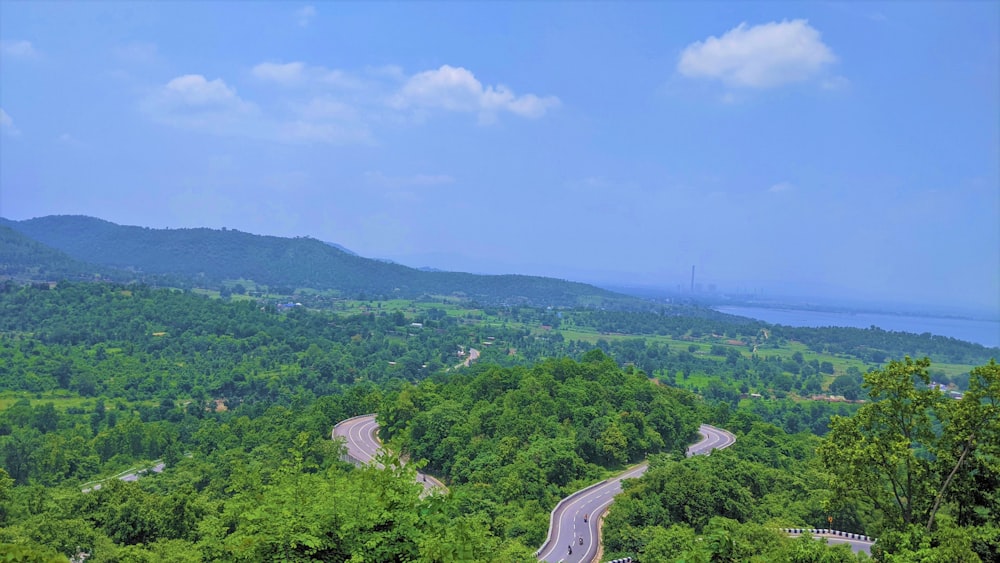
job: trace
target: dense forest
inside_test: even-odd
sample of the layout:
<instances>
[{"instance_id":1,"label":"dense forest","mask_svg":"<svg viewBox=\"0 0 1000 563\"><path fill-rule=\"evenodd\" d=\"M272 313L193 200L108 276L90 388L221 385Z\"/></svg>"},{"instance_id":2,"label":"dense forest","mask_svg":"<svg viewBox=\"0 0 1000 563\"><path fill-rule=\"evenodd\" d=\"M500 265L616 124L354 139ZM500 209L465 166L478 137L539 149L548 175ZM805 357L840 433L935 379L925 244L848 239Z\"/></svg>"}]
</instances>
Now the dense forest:
<instances>
[{"instance_id":1,"label":"dense forest","mask_svg":"<svg viewBox=\"0 0 1000 563\"><path fill-rule=\"evenodd\" d=\"M849 552L811 556L804 547L776 537L775 529L782 527L827 527L879 536L872 555L882 561L1000 561L1000 369L995 361L972 370L971 387L961 400L951 399L929 385L928 360L904 359L864 375L872 400L851 417L834 417L828 440L805 434L789 436L741 411L726 421L741 436L733 447L708 456L676 460L652 456L650 470L640 479L629 484L610 510L605 535L608 547L613 553L641 553L640 560L674 560L849 561Z\"/></svg>"},{"instance_id":2,"label":"dense forest","mask_svg":"<svg viewBox=\"0 0 1000 563\"><path fill-rule=\"evenodd\" d=\"M13 359L3 381L6 389L40 392L62 389L89 396L137 399L142 388L156 390L156 399L190 397L199 402L214 398L234 405L244 400L280 400L298 386L318 396L328 392L330 383L383 382L393 378L414 381L459 362L461 350L479 346L484 362L508 366L529 365L549 357L580 357L595 347L614 357L620 365L632 365L670 385L685 387L716 403L735 409L750 392L774 399L748 405L756 414L793 432L808 429L823 435L830 414L848 414L850 403L800 403L790 399L828 391L851 399L862 399L861 374L875 364L849 354L812 353L808 348L789 354L787 334L756 344L760 324L694 317L685 331L684 317L635 313L637 330L658 317L673 340L668 341L652 336L620 337L596 335L596 341L564 337L559 327L577 327L596 314L588 309L554 311L512 308L490 320L488 309L475 319L447 313L435 304L411 311L389 310L377 302L366 303L362 312L345 315L306 311L301 306L282 310L272 302L212 300L189 292L154 290L146 286L119 287L102 284L63 284L53 292L46 285L22 288L10 283L0 287L0 331L32 334L29 340L0 339L0 356ZM988 362L988 348L956 342L940 356L969 354L976 364ZM925 337L893 333L899 355L919 353ZM936 376L936 380L966 385L966 375ZM849 329L850 337L861 342L868 330Z\"/></svg>"},{"instance_id":3,"label":"dense forest","mask_svg":"<svg viewBox=\"0 0 1000 563\"><path fill-rule=\"evenodd\" d=\"M617 499L606 521L604 539L611 553L638 554L640 561L706 560L724 550L731 561L761 560L765 561L855 561L846 545L818 556L814 539L806 542L787 539L777 530L781 527L827 527L827 517L833 516L836 529L852 530L861 528L856 507L846 506L834 513L827 509L832 496L822 470L814 461L819 439L807 434L787 435L771 425L742 416L739 437L733 447L709 455L683 459L662 455L650 457L650 470L640 479L626 482L625 491ZM698 536L707 537L711 545L699 545Z\"/></svg>"},{"instance_id":4,"label":"dense forest","mask_svg":"<svg viewBox=\"0 0 1000 563\"><path fill-rule=\"evenodd\" d=\"M110 269L97 267L75 260L64 253L38 242L3 224L0 224L0 277L34 280L56 280L85 278L92 279L103 272L103 278L111 278ZM127 281L131 278L123 277L117 281Z\"/></svg>"},{"instance_id":5,"label":"dense forest","mask_svg":"<svg viewBox=\"0 0 1000 563\"><path fill-rule=\"evenodd\" d=\"M665 451L681 452L695 438L699 419L693 395L654 384L643 375L620 367L597 349L579 363L568 359L544 361L529 369L487 366L465 373L424 381L387 394L378 413L384 436L410 457L427 461L427 470L444 477L454 493L464 496L469 506L487 510L495 528L506 536L521 540L527 545L541 545L547 525L548 509L564 496L604 477L608 469L622 469L626 464L644 459L649 454Z\"/></svg>"},{"instance_id":6,"label":"dense forest","mask_svg":"<svg viewBox=\"0 0 1000 563\"><path fill-rule=\"evenodd\" d=\"M686 317L658 312L622 314L580 309L456 308L447 300L401 303L373 301L351 302L344 312L314 310L265 299L212 298L194 292L104 283L4 284L0 288L0 534L3 553L53 561L87 552L89 561L531 561L545 534L549 512L561 496L645 458L652 460L648 476L630 483L605 522L606 552L654 560L746 560L752 552L769 561L841 561L855 556L814 541L784 539L774 531L777 526L816 526L832 515L840 528L884 537L874 555L886 561L926 561L946 547L969 560L990 560L998 545L997 368L986 359L975 369L937 375L931 362L881 362L802 343L796 335L754 323L712 314ZM925 485L910 505L892 505L892 467L857 490L841 490L878 451L850 450L858 435L888 451L894 434L876 434L884 408L922 404L911 481ZM376 412L389 446L448 482L449 494L422 496L411 468L386 455L383 470L347 465L329 429L345 417ZM982 359L990 350L944 339L940 350L922 348L925 336L895 335L874 343L892 353ZM718 424L739 434L735 447L698 460L682 458L699 422ZM961 383L968 399L954 400L929 385L932 377ZM867 403L806 401L812 391L852 393ZM600 318L618 319L613 331L592 328ZM842 338L860 342L869 331L854 331ZM482 352L477 362L464 366L473 347Z\"/></svg>"}]
</instances>

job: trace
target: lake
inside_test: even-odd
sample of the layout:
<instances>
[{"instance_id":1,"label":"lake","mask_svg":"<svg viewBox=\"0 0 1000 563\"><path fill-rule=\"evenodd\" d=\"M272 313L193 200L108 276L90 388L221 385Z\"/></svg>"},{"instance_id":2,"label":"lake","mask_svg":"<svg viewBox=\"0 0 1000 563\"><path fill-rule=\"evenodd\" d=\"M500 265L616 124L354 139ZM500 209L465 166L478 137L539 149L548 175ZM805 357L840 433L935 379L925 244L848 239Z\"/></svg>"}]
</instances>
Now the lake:
<instances>
[{"instance_id":1,"label":"lake","mask_svg":"<svg viewBox=\"0 0 1000 563\"><path fill-rule=\"evenodd\" d=\"M1000 347L1000 322L994 321L957 318L932 317L867 313L854 313L756 307L730 306L714 307L719 312L761 320L770 323L798 327L823 327L828 326L868 328L874 325L886 331L899 331L920 334L927 332L936 335L946 336L991 347Z\"/></svg>"}]
</instances>

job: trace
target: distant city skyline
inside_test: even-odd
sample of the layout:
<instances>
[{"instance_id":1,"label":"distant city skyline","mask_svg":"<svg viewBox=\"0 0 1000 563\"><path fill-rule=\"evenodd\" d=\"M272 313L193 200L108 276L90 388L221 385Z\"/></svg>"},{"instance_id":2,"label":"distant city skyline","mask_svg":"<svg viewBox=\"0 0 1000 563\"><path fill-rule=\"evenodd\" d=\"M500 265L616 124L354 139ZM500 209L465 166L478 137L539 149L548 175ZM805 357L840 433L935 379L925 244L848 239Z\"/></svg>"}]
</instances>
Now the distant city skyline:
<instances>
[{"instance_id":1,"label":"distant city skyline","mask_svg":"<svg viewBox=\"0 0 1000 563\"><path fill-rule=\"evenodd\" d=\"M279 3L1 2L0 18L0 216L16 220L54 214L85 214L122 224L155 227L225 227L265 235L308 236L342 245L364 256L444 269L551 276L593 283L687 288L693 264L697 280L725 292L742 285L772 291L799 288L851 298L1000 312L1000 3Z\"/></svg>"}]
</instances>

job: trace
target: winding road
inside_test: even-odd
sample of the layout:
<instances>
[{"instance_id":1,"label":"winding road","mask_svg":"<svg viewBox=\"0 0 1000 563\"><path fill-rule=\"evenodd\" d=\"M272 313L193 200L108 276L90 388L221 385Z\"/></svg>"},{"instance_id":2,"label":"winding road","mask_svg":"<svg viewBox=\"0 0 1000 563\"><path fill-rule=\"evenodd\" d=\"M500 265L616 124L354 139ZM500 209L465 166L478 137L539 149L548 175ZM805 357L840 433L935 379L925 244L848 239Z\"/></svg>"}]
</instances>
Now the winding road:
<instances>
[{"instance_id":1,"label":"winding road","mask_svg":"<svg viewBox=\"0 0 1000 563\"><path fill-rule=\"evenodd\" d=\"M546 541L536 554L540 561L572 563L594 561L599 553L600 532L599 528L600 518L622 489L622 479L638 478L647 470L648 464L644 462L614 477L584 488L560 501L551 513L550 524ZM374 413L355 417L342 421L333 428L331 438L344 438L348 456L357 463L370 463L383 447L377 435L378 427ZM703 439L687 448L687 456L707 454L713 450L725 448L735 443L736 437L726 430L703 424L698 430ZM832 532L826 535L819 530L815 537L824 539L830 543L848 543L855 552L862 551L869 552L873 541L869 538L863 539L844 537L843 533ZM417 480L425 487L425 494L435 490L448 491L444 484L432 476L417 472ZM797 533L787 530L793 538ZM570 555L568 548L571 544L573 548Z\"/></svg>"},{"instance_id":2,"label":"winding road","mask_svg":"<svg viewBox=\"0 0 1000 563\"><path fill-rule=\"evenodd\" d=\"M122 481L129 482L134 482L143 476L149 473L161 473L165 468L165 463L158 460L152 466L142 469L130 469L118 475L96 481L89 482L84 484L84 488L81 489L83 493L87 493L102 489L102 483L116 478Z\"/></svg>"},{"instance_id":3,"label":"winding road","mask_svg":"<svg viewBox=\"0 0 1000 563\"><path fill-rule=\"evenodd\" d=\"M381 443L377 436L378 426L374 414L368 414L347 419L337 424L333 429L331 438L335 439L339 437L344 438L348 456L358 463L370 463L382 448ZM448 491L444 484L432 476L418 472L417 479L424 487L426 494L435 489Z\"/></svg>"},{"instance_id":4,"label":"winding road","mask_svg":"<svg viewBox=\"0 0 1000 563\"><path fill-rule=\"evenodd\" d=\"M547 539L537 554L539 560L551 562L592 562L598 554L600 537L599 528L600 517L608 508L622 488L621 480L631 478L638 478L647 470L648 464L644 462L616 476L581 490L562 500L552 512ZM713 450L727 447L735 443L735 436L727 431L708 425L701 425L698 432L704 438L687 449L687 456L706 454ZM572 545L572 553L567 549Z\"/></svg>"},{"instance_id":5,"label":"winding road","mask_svg":"<svg viewBox=\"0 0 1000 563\"><path fill-rule=\"evenodd\" d=\"M854 553L863 552L870 554L871 548L875 541L874 539L860 534L856 534L832 530L808 530L814 539L821 539L830 545L841 544L847 544ZM797 537L801 535L801 530L792 531L786 530L786 533L791 537Z\"/></svg>"}]
</instances>

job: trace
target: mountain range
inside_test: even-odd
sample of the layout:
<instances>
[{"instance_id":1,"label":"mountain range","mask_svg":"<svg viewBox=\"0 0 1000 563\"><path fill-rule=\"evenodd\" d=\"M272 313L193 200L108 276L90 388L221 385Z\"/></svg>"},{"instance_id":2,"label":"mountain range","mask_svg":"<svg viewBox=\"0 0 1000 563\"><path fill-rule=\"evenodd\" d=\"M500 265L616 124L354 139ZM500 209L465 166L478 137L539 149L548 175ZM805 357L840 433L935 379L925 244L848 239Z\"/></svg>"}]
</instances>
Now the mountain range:
<instances>
[{"instance_id":1,"label":"mountain range","mask_svg":"<svg viewBox=\"0 0 1000 563\"><path fill-rule=\"evenodd\" d=\"M484 304L528 304L536 306L596 306L618 308L638 306L640 300L586 284L537 276L511 275L482 275L411 268L400 264L358 256L338 245L307 237L288 238L258 235L235 230L199 228L183 229L160 229L120 225L94 217L75 216L49 216L20 221L0 219L0 276L31 280L84 279L98 278L119 281L143 281L190 287L218 288L238 280L248 280L279 293L291 293L297 289L333 291L344 297L417 298L423 296L459 297Z\"/></svg>"}]
</instances>

